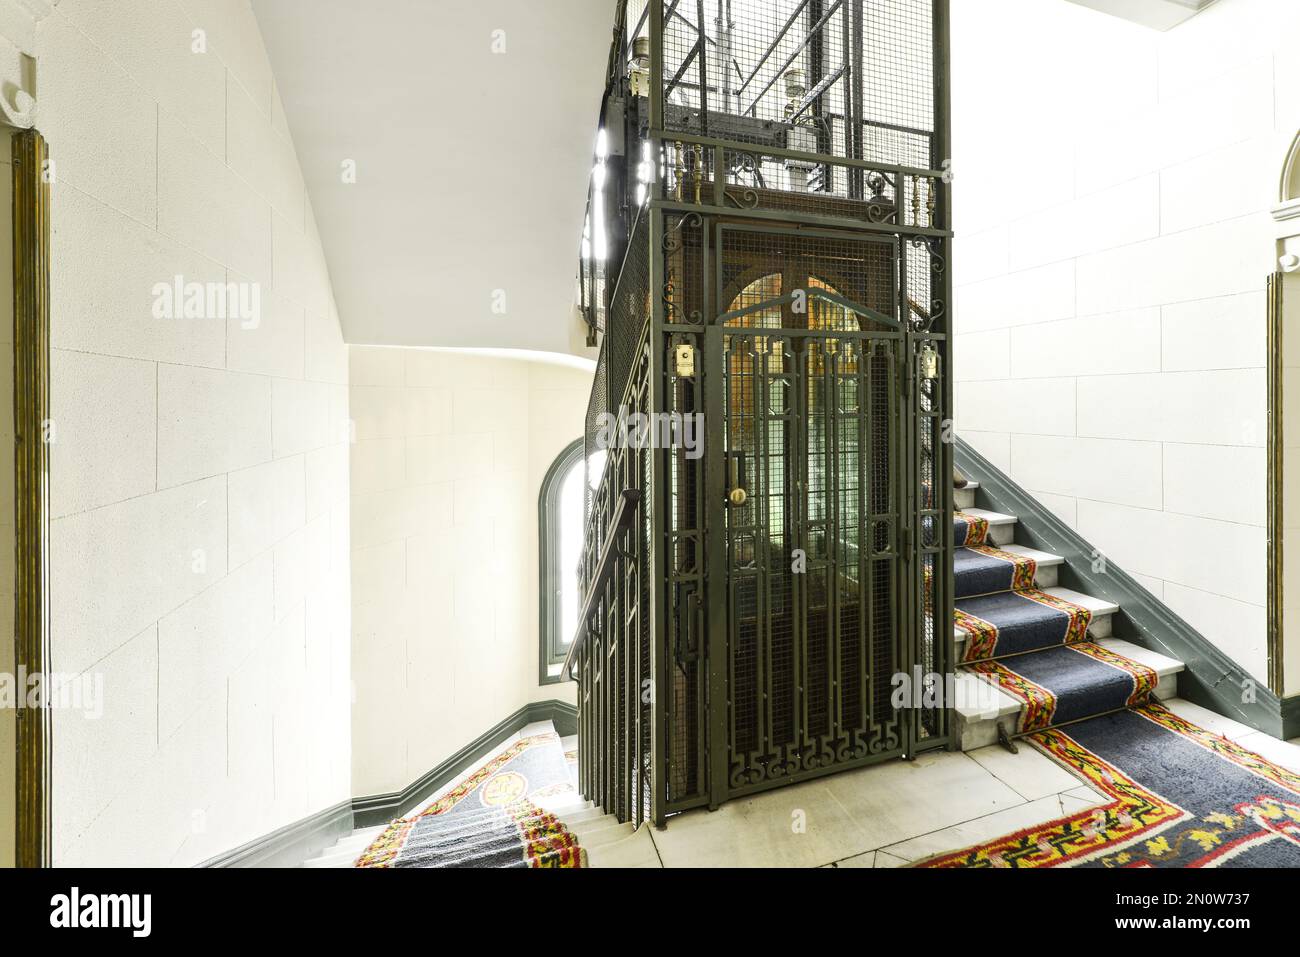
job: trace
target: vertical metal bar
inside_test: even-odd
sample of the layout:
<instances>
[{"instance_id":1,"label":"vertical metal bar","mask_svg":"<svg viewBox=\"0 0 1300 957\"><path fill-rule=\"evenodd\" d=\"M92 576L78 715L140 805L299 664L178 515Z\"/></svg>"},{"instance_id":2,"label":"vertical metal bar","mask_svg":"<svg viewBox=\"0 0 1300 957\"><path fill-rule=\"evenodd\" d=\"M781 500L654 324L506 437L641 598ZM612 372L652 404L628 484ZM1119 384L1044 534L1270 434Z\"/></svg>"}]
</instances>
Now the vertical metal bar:
<instances>
[{"instance_id":1,"label":"vertical metal bar","mask_svg":"<svg viewBox=\"0 0 1300 957\"><path fill-rule=\"evenodd\" d=\"M671 507L663 453L653 449L646 452L652 457L650 500L651 534L649 546L651 557L651 578L653 599L650 610L651 634L651 668L654 684L652 711L652 818L656 827L663 826L666 817L667 771L670 754L666 717L670 702L671 653L667 647L666 596L667 561L665 551L665 517ZM649 259L651 316L649 333L650 363L648 402L651 410L660 411L667 408L664 395L666 334L663 296L664 280L664 212L651 208L648 228L650 249ZM662 10L657 16L652 11L652 25L659 42L652 40L652 48L662 47ZM660 0L651 0L658 8Z\"/></svg>"},{"instance_id":2,"label":"vertical metal bar","mask_svg":"<svg viewBox=\"0 0 1300 957\"><path fill-rule=\"evenodd\" d=\"M606 671L607 658L605 653L608 624L607 602L602 598L599 607L599 628L593 648L596 672L596 713L598 750L597 765L597 803L604 812L609 813L608 786L609 744L609 729L607 699L608 685Z\"/></svg>"},{"instance_id":3,"label":"vertical metal bar","mask_svg":"<svg viewBox=\"0 0 1300 957\"><path fill-rule=\"evenodd\" d=\"M794 489L786 489L791 506L787 539L787 552L793 548L807 549L806 525L808 486L807 460L808 402L807 342L786 338L792 348L792 357L794 413L791 423L791 434L787 446L791 470L788 474L795 478ZM793 601L792 642L795 666L794 709L795 719L792 740L795 750L801 750L806 743L809 724L807 691L809 684L807 625L807 574L791 576Z\"/></svg>"},{"instance_id":4,"label":"vertical metal bar","mask_svg":"<svg viewBox=\"0 0 1300 957\"><path fill-rule=\"evenodd\" d=\"M628 628L627 564L624 559L618 558L612 582L614 594L616 632L613 636L611 684L615 701L614 725L615 733L615 813L620 823L628 820L627 792L627 763L626 676L624 668L625 658L624 651ZM627 478L624 474L620 487L627 488ZM627 454L630 458L633 454L630 449ZM619 539L627 537L625 531ZM624 543L620 541L617 546L621 547Z\"/></svg>"},{"instance_id":5,"label":"vertical metal bar","mask_svg":"<svg viewBox=\"0 0 1300 957\"><path fill-rule=\"evenodd\" d=\"M902 319L905 332L899 341L895 367L903 396L899 404L901 414L896 421L897 455L891 454L891 460L899 477L899 507L896 528L898 596L894 634L894 661L902 670L910 673L916 660L915 644L919 618L914 612L924 570L915 557L916 546L915 523L920 500L917 489L919 448L916 425L916 400L913 394L911 317L909 299L909 243L898 241L896 258L898 273L898 314ZM901 744L905 754L912 755L914 711L905 710L898 716Z\"/></svg>"},{"instance_id":6,"label":"vertical metal bar","mask_svg":"<svg viewBox=\"0 0 1300 957\"><path fill-rule=\"evenodd\" d=\"M818 90L826 75L825 65L826 61L825 51L826 47L825 30L820 30L810 41L808 51L808 91ZM823 112L823 96L818 96L809 106L811 116L817 131L817 153L828 154L832 151L828 134L821 121ZM810 26L820 21L824 13L823 0L811 0L808 10L808 19ZM823 167L827 172L829 179L829 167ZM830 184L824 184L824 189Z\"/></svg>"},{"instance_id":7,"label":"vertical metal bar","mask_svg":"<svg viewBox=\"0 0 1300 957\"><path fill-rule=\"evenodd\" d=\"M850 159L864 159L864 137L863 124L865 119L864 86L865 74L863 0L850 0L848 7L848 36L850 45L849 60L851 67L847 81L850 85L846 90L847 123L846 140ZM850 169L850 198L863 199L866 193L864 174L860 168L854 167Z\"/></svg>"},{"instance_id":8,"label":"vertical metal bar","mask_svg":"<svg viewBox=\"0 0 1300 957\"><path fill-rule=\"evenodd\" d=\"M938 624L936 640L944 650L941 673L946 674L955 666L955 643L952 625L955 587L953 561L954 547L951 534L954 492L952 483L953 445L952 441L940 441L942 471L939 476L945 490L943 500L944 525L941 531L941 569L936 569L936 580L941 584L934 616ZM951 158L951 83L950 0L935 0L932 26L933 30L935 75L936 161L933 168L941 168ZM940 275L940 298L945 305L943 316L942 373L941 440L948 435L955 420L952 379L954 355L952 241L946 237L940 240L944 267ZM934 182L937 197L935 219L930 225L950 229L952 222L951 184L940 179ZM944 730L950 748L955 740L954 703L945 701Z\"/></svg>"},{"instance_id":9,"label":"vertical metal bar","mask_svg":"<svg viewBox=\"0 0 1300 957\"><path fill-rule=\"evenodd\" d=\"M859 713L857 717L857 731L868 741L871 694L870 680L870 659L876 627L875 612L873 489L868 486L874 479L874 446L877 414L872 383L878 340L864 340L859 342L857 371L858 405L858 499L857 522L859 597L858 635L859 665L857 679L859 686Z\"/></svg>"},{"instance_id":10,"label":"vertical metal bar","mask_svg":"<svg viewBox=\"0 0 1300 957\"><path fill-rule=\"evenodd\" d=\"M589 763L587 758L586 745L588 738L587 720L589 713L586 705L585 690L587 686L587 677L585 669L585 640L578 649L576 666L577 682L576 694L578 713L577 718L578 728L577 732L578 774L579 791L584 800L588 799L587 778Z\"/></svg>"},{"instance_id":11,"label":"vertical metal bar","mask_svg":"<svg viewBox=\"0 0 1300 957\"><path fill-rule=\"evenodd\" d=\"M707 137L709 128L708 85L709 87L708 65L709 61L706 32L706 22L704 14L704 0L696 0L697 12L697 26L698 38L697 55L698 59L697 63L700 91L700 116L701 132Z\"/></svg>"},{"instance_id":12,"label":"vertical metal bar","mask_svg":"<svg viewBox=\"0 0 1300 957\"><path fill-rule=\"evenodd\" d=\"M717 807L728 795L730 745L734 740L734 726L728 734L729 718L734 709L728 706L729 676L731 655L728 648L730 622L736 617L727 613L733 588L729 576L726 505L726 437L730 428L722 389L729 387L723 330L713 324L705 331L703 363L706 450L705 455L705 487L702 508L705 524L705 581L708 616L707 639L700 642L707 668L708 772L707 792L709 807Z\"/></svg>"},{"instance_id":13,"label":"vertical metal bar","mask_svg":"<svg viewBox=\"0 0 1300 957\"><path fill-rule=\"evenodd\" d=\"M712 151L713 157L713 205L720 207L724 206L726 201L725 194L726 186L725 159L725 148L719 145L714 147ZM705 289L709 288L706 276L701 288ZM708 262L707 253L704 258L704 262ZM707 230L700 231L707 236ZM706 312L706 316L714 314Z\"/></svg>"},{"instance_id":14,"label":"vertical metal bar","mask_svg":"<svg viewBox=\"0 0 1300 957\"><path fill-rule=\"evenodd\" d=\"M828 662L828 732L832 743L839 739L843 728L842 701L843 678L842 667L843 640L841 616L844 598L841 593L840 556L841 543L840 532L841 489L842 483L839 432L841 341L825 340L823 359L826 397L824 408L826 423L826 481L825 537L827 554L828 598L827 618Z\"/></svg>"},{"instance_id":15,"label":"vertical metal bar","mask_svg":"<svg viewBox=\"0 0 1300 957\"><path fill-rule=\"evenodd\" d=\"M12 142L13 224L13 281L15 501L15 666L20 674L46 677L50 667L49 522L49 449L43 432L50 415L50 288L49 227L50 191L44 168L49 155L45 138L33 129L14 134ZM51 866L51 725L46 682L42 685L39 706L17 710L16 824L15 859L18 867Z\"/></svg>"},{"instance_id":16,"label":"vertical metal bar","mask_svg":"<svg viewBox=\"0 0 1300 957\"><path fill-rule=\"evenodd\" d=\"M664 129L664 15L663 0L646 0L650 15L649 36L650 44L649 113L649 125L652 138ZM652 245L652 252L658 248ZM652 282L651 289L657 288Z\"/></svg>"},{"instance_id":17,"label":"vertical metal bar","mask_svg":"<svg viewBox=\"0 0 1300 957\"><path fill-rule=\"evenodd\" d=\"M776 740L773 640L773 570L769 557L770 549L756 550L757 577L755 587L757 621L755 630L756 688L761 696L756 712L755 752L761 755L777 755L782 743ZM757 543L771 543L771 431L772 357L777 349L784 349L782 338L766 337L766 351L760 352L755 339L752 383L755 397L753 421L755 461L751 467L752 481L756 499L754 507L754 535ZM790 491L787 480L780 492L789 499ZM790 413L787 405L778 419ZM789 543L788 533L783 529L783 540ZM780 374L785 375L784 362Z\"/></svg>"}]
</instances>

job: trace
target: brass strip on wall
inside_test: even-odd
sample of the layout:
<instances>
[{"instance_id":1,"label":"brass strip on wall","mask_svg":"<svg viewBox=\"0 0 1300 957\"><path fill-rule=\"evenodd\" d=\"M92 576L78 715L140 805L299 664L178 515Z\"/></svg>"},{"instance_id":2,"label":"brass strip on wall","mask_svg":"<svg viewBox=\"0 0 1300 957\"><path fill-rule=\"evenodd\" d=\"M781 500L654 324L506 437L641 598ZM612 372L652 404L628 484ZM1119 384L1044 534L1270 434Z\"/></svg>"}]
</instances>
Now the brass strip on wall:
<instances>
[{"instance_id":1,"label":"brass strip on wall","mask_svg":"<svg viewBox=\"0 0 1300 957\"><path fill-rule=\"evenodd\" d=\"M50 285L49 232L50 191L46 177L47 143L35 129L15 133L12 143L13 195L15 529L16 562L15 601L15 661L19 674L44 676L50 668L49 540L49 451L44 432L49 417L50 339L49 291ZM40 707L17 710L17 771L16 864L21 867L42 867L51 864L50 766L51 728L42 685Z\"/></svg>"},{"instance_id":2,"label":"brass strip on wall","mask_svg":"<svg viewBox=\"0 0 1300 957\"><path fill-rule=\"evenodd\" d=\"M1283 574L1284 523L1283 496L1283 463L1285 454L1283 412L1284 343L1283 336L1283 297L1284 275L1279 272L1270 276L1268 282L1267 349L1267 383L1268 401L1267 448L1267 650L1268 682L1270 689L1280 696L1284 693L1283 620L1284 597Z\"/></svg>"}]
</instances>

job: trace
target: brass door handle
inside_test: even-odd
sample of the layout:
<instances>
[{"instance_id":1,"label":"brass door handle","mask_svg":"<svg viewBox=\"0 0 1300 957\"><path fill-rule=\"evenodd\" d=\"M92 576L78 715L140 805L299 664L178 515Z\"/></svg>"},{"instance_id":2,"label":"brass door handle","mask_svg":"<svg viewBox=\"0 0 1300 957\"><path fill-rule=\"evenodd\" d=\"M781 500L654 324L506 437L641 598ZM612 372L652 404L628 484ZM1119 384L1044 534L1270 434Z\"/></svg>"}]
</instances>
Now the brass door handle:
<instances>
[{"instance_id":1,"label":"brass door handle","mask_svg":"<svg viewBox=\"0 0 1300 957\"><path fill-rule=\"evenodd\" d=\"M743 487L732 488L727 497L728 504L734 507L740 507L745 505L748 497L747 492Z\"/></svg>"}]
</instances>

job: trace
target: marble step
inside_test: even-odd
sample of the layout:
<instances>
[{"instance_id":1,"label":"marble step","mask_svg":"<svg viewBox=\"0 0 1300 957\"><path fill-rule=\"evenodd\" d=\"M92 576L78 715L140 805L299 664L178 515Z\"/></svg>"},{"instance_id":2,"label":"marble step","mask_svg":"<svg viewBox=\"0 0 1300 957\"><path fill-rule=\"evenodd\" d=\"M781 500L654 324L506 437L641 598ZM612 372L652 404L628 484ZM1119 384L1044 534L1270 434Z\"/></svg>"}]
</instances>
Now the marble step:
<instances>
[{"instance_id":1,"label":"marble step","mask_svg":"<svg viewBox=\"0 0 1300 957\"><path fill-rule=\"evenodd\" d=\"M1008 730L1014 730L1023 703L986 681L966 672L959 672L956 680L958 734L962 751L970 750L996 743L998 722L1002 722ZM1158 699L1167 700L1177 696L1177 677L1184 669L1184 663L1120 639L1108 638L1097 641L1100 646L1154 669L1159 678L1153 693Z\"/></svg>"},{"instance_id":2,"label":"marble step","mask_svg":"<svg viewBox=\"0 0 1300 957\"><path fill-rule=\"evenodd\" d=\"M598 824L594 822L576 826L569 826L569 830L575 835L580 845L589 851L622 841L635 833L631 823L619 823L611 814L608 821Z\"/></svg>"},{"instance_id":3,"label":"marble step","mask_svg":"<svg viewBox=\"0 0 1300 957\"><path fill-rule=\"evenodd\" d=\"M1007 515L978 508L972 507L958 510L966 514L985 519L989 524L988 544L999 546L1014 543L1017 520L1015 516Z\"/></svg>"},{"instance_id":4,"label":"marble step","mask_svg":"<svg viewBox=\"0 0 1300 957\"><path fill-rule=\"evenodd\" d=\"M954 504L957 509L968 510L975 507L979 483L973 480L963 489L954 489Z\"/></svg>"},{"instance_id":5,"label":"marble step","mask_svg":"<svg viewBox=\"0 0 1300 957\"><path fill-rule=\"evenodd\" d=\"M1050 595L1088 608L1092 613L1088 634L1093 639L1109 638L1113 632L1113 615L1119 610L1119 606L1111 602L1058 586L1041 589ZM965 633L954 626L954 635L959 651L965 640Z\"/></svg>"},{"instance_id":6,"label":"marble step","mask_svg":"<svg viewBox=\"0 0 1300 957\"><path fill-rule=\"evenodd\" d=\"M387 825L379 825L355 830L348 836L341 839L334 845L324 850L315 858L304 862L303 867L351 867L356 858L373 842L376 837L386 829Z\"/></svg>"}]
</instances>

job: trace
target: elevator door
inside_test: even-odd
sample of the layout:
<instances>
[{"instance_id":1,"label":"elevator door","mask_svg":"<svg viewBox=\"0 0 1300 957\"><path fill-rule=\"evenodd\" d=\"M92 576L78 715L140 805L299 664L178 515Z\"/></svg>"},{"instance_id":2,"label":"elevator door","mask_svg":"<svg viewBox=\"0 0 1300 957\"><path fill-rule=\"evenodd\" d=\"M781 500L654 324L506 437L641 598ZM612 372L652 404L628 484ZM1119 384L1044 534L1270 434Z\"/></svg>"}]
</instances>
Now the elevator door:
<instances>
[{"instance_id":1,"label":"elevator door","mask_svg":"<svg viewBox=\"0 0 1300 957\"><path fill-rule=\"evenodd\" d=\"M908 723L890 701L892 676L910 671L913 642L906 640L903 488L907 468L902 393L904 339L899 331L873 330L816 277L788 272L755 279L731 306L733 315L750 302L765 304L709 327L705 342L710 491L727 501L713 541L724 557L722 576L710 575L710 634L712 803L796 779L906 753Z\"/></svg>"}]
</instances>

